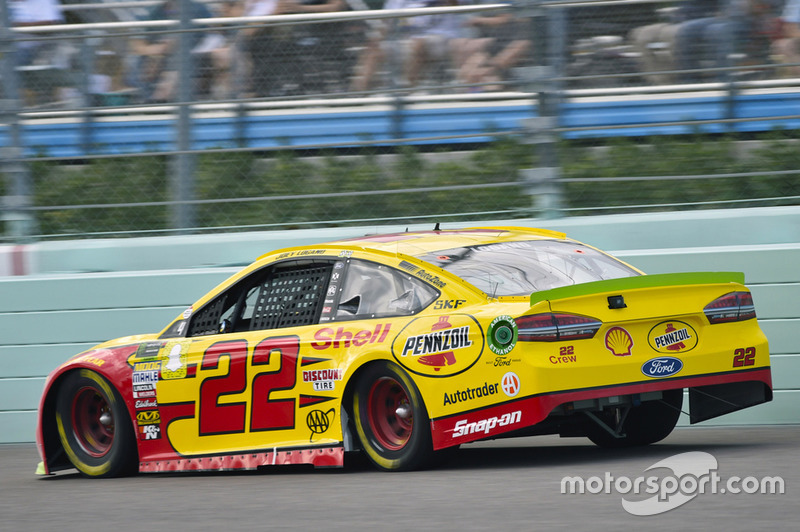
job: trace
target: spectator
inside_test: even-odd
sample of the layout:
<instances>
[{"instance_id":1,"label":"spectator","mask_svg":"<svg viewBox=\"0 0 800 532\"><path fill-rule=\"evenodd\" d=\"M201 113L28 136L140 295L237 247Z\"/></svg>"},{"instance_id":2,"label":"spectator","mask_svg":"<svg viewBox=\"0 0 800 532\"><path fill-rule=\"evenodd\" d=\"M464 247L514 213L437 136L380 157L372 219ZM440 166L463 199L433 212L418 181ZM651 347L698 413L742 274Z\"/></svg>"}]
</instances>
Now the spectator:
<instances>
[{"instance_id":1,"label":"spectator","mask_svg":"<svg viewBox=\"0 0 800 532\"><path fill-rule=\"evenodd\" d=\"M141 91L141 96L144 101L163 102L173 99L178 80L179 58L178 49L179 33L159 33L163 28L148 31L146 36L134 38L131 43L134 55L133 76L129 83ZM165 0L149 12L146 20L180 20L180 0ZM204 4L191 0L189 19L211 18L212 14ZM191 31L189 35L189 50L207 51L203 44L203 39L209 36L202 31ZM192 65L193 79L198 80L199 67L204 58L204 54L192 53Z\"/></svg>"},{"instance_id":2,"label":"spectator","mask_svg":"<svg viewBox=\"0 0 800 532\"><path fill-rule=\"evenodd\" d=\"M55 74L64 72L69 67L65 48L56 41L21 40L17 42L15 53L17 70L21 71L26 102L31 104L52 103L59 99L56 93L63 85L65 76ZM10 0L8 4L10 24L16 27L26 27L59 24L65 23L58 0Z\"/></svg>"},{"instance_id":3,"label":"spectator","mask_svg":"<svg viewBox=\"0 0 800 532\"><path fill-rule=\"evenodd\" d=\"M646 77L652 84L664 84L672 82L672 75L661 73L675 68L672 52L675 33L678 27L678 23L684 16L681 7L673 7L659 10L660 14L664 19L660 22L634 28L629 35L629 41L639 55L642 70L647 73Z\"/></svg>"},{"instance_id":4,"label":"spectator","mask_svg":"<svg viewBox=\"0 0 800 532\"><path fill-rule=\"evenodd\" d=\"M526 20L515 20L511 13L494 14L490 13L469 17L464 24L477 34L471 38L461 38L455 44L456 55L459 68L458 76L460 81L471 84L494 82L499 82L507 78L509 69L517 65L528 54L533 45L527 37L530 31ZM475 90L485 90L503 87L498 85L493 87L483 86ZM488 0L483 3L495 3Z\"/></svg>"},{"instance_id":5,"label":"spectator","mask_svg":"<svg viewBox=\"0 0 800 532\"><path fill-rule=\"evenodd\" d=\"M198 58L201 68L198 77L198 87L200 95L217 99L227 99L236 97L237 93L235 76L240 74L242 59L238 49L237 30L226 28L221 28L216 31L206 33L204 37L191 52ZM241 17L243 13L244 2L240 0L223 0L217 4L215 16L222 17Z\"/></svg>"},{"instance_id":6,"label":"spectator","mask_svg":"<svg viewBox=\"0 0 800 532\"><path fill-rule=\"evenodd\" d=\"M782 34L781 38L776 40L773 45L773 51L782 63L800 63L800 0L788 0L781 15L782 27ZM796 77L800 76L800 66L796 65L786 67L786 72L792 77Z\"/></svg>"},{"instance_id":7,"label":"spectator","mask_svg":"<svg viewBox=\"0 0 800 532\"><path fill-rule=\"evenodd\" d=\"M732 66L732 59L737 52L755 58L765 55L770 48L763 29L768 26L771 7L768 0L689 0L677 10L675 24L657 24L635 29L631 34L631 38L641 55L644 70L650 72L675 69L684 71L676 75L676 81L695 82L709 79L726 79L728 74L724 72L706 73L704 69ZM649 78L656 83L672 80L665 75L654 75ZM669 53L660 52L654 45L660 42L665 44Z\"/></svg>"},{"instance_id":8,"label":"spectator","mask_svg":"<svg viewBox=\"0 0 800 532\"><path fill-rule=\"evenodd\" d=\"M709 76L698 70L707 66L716 67L734 66L731 61L735 54L743 56L743 62L762 62L758 58L765 58L769 55L770 42L766 31L772 19L772 5L769 0L730 0L719 5L719 12L716 16L686 21L678 28L675 39L675 57L678 68L682 70L692 69L696 71L683 74L683 81L699 81L708 77L724 80L730 75L726 73L715 73Z\"/></svg>"},{"instance_id":9,"label":"spectator","mask_svg":"<svg viewBox=\"0 0 800 532\"><path fill-rule=\"evenodd\" d=\"M648 73L657 73L648 75L648 79L655 84L668 83L674 81L673 76L669 74L659 74L658 72L674 70L677 68L675 57L675 39L681 24L690 20L709 18L714 16L717 10L719 0L687 0L675 8L671 8L663 12L666 20L654 24L638 27L631 31L629 39L640 56L643 70Z\"/></svg>"},{"instance_id":10,"label":"spectator","mask_svg":"<svg viewBox=\"0 0 800 532\"><path fill-rule=\"evenodd\" d=\"M321 54L335 53L335 48L325 39L331 35L324 27L329 24L303 24L295 26L261 27L256 25L243 31L242 48L248 60L251 83L250 88L254 96L272 96L301 91L305 76L314 68L313 60ZM299 13L329 13L343 10L345 6L344 0L245 0L243 16L260 16Z\"/></svg>"},{"instance_id":11,"label":"spectator","mask_svg":"<svg viewBox=\"0 0 800 532\"><path fill-rule=\"evenodd\" d=\"M427 72L438 63L456 65L456 39L464 37L463 16L458 14L437 14L397 19L373 36L360 62L359 73L353 84L353 89L359 91L368 90L372 85L378 66L389 53L396 54L396 64L402 65L403 74L399 81L400 86L416 86ZM383 8L388 10L433 7L459 6L459 0L387 0Z\"/></svg>"}]
</instances>

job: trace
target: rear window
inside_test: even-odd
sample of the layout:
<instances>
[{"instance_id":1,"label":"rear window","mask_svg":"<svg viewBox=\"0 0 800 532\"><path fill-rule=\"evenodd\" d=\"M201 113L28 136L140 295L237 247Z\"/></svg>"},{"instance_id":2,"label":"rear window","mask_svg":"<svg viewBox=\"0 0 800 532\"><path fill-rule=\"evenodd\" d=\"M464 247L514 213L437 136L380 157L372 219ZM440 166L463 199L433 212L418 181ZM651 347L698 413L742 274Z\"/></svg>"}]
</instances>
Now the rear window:
<instances>
[{"instance_id":1,"label":"rear window","mask_svg":"<svg viewBox=\"0 0 800 532\"><path fill-rule=\"evenodd\" d=\"M635 276L640 274L625 264L594 249L574 242L547 240L532 240L463 247L440 251L418 257L442 268L460 277L491 296L516 296L529 295L534 292L571 285L601 280Z\"/></svg>"}]
</instances>

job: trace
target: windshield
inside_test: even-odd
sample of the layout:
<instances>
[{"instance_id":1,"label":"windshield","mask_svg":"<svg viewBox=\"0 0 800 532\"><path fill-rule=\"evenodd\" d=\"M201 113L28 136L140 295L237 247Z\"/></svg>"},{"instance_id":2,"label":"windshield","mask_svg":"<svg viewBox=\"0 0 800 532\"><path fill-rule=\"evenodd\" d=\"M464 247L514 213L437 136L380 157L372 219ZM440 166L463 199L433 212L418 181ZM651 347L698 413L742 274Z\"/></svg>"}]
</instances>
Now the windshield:
<instances>
[{"instance_id":1,"label":"windshield","mask_svg":"<svg viewBox=\"0 0 800 532\"><path fill-rule=\"evenodd\" d=\"M491 296L519 296L559 287L601 280L635 276L640 274L625 264L594 249L574 242L546 240L531 240L454 248L418 256L460 277Z\"/></svg>"}]
</instances>

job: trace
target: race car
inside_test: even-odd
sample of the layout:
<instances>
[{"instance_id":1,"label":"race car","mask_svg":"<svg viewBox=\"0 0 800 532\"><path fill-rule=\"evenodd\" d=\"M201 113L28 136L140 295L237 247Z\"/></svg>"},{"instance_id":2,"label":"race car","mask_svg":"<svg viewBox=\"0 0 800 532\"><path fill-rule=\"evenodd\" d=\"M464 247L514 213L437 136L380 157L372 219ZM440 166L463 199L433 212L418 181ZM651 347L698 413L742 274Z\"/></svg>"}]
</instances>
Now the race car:
<instances>
[{"instance_id":1,"label":"race car","mask_svg":"<svg viewBox=\"0 0 800 532\"><path fill-rule=\"evenodd\" d=\"M597 249L553 231L512 227L436 230L371 236L269 252L201 298L159 332L109 341L73 357L49 374L40 404L37 437L41 475L73 467L88 477L108 477L140 472L253 469L277 464L312 464L317 467L342 467L348 451L362 451L378 469L390 471L427 467L458 446L479 440L545 434L587 437L600 446L619 447L650 444L664 439L676 426L687 389L691 424L772 400L768 342L757 321L752 297L740 272L647 274Z\"/></svg>"}]
</instances>

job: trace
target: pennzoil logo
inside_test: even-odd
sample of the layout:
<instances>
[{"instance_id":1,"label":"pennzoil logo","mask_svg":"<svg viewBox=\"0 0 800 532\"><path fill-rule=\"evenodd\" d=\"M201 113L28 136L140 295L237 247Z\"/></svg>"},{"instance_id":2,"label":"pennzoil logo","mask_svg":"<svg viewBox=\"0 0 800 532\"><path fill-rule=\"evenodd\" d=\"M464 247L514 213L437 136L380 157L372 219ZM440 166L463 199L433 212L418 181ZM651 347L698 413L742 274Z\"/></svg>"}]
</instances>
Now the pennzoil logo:
<instances>
[{"instance_id":1,"label":"pennzoil logo","mask_svg":"<svg viewBox=\"0 0 800 532\"><path fill-rule=\"evenodd\" d=\"M469 325L453 329L448 329L410 337L407 339L400 356L425 356L434 353L441 353L471 346L473 342L469 339L470 329ZM445 321L442 326L449 326L449 323Z\"/></svg>"},{"instance_id":2,"label":"pennzoil logo","mask_svg":"<svg viewBox=\"0 0 800 532\"><path fill-rule=\"evenodd\" d=\"M157 410L145 410L141 411L138 411L136 416L137 418L137 423L140 425L145 425L160 424L161 420L160 416L160 412Z\"/></svg>"},{"instance_id":3,"label":"pennzoil logo","mask_svg":"<svg viewBox=\"0 0 800 532\"><path fill-rule=\"evenodd\" d=\"M423 317L413 320L397 335L392 344L392 354L403 367L419 375L436 376L450 376L458 374L472 366L478 359L483 351L484 341L482 330L476 320L471 316L464 314L451 314L453 315Z\"/></svg>"},{"instance_id":4,"label":"pennzoil logo","mask_svg":"<svg viewBox=\"0 0 800 532\"><path fill-rule=\"evenodd\" d=\"M685 322L672 320L659 323L651 329L648 335L648 344L656 351L662 353L682 353L692 350L698 344L698 335L694 328Z\"/></svg>"}]
</instances>

